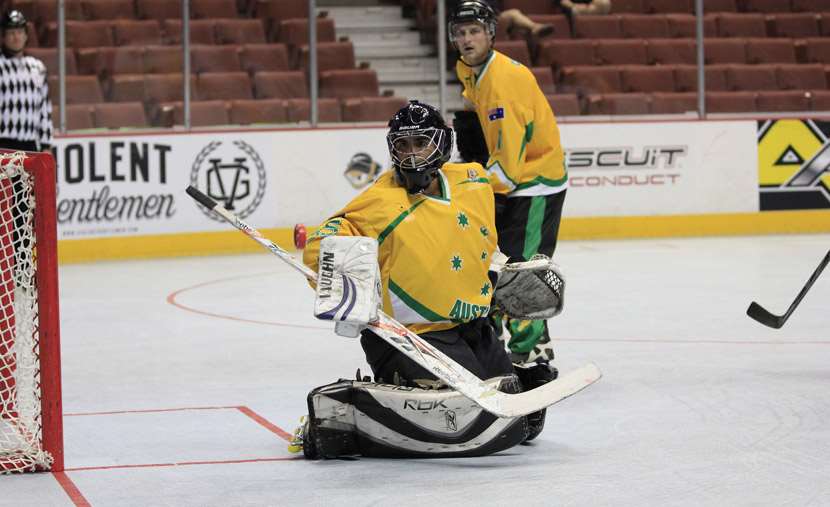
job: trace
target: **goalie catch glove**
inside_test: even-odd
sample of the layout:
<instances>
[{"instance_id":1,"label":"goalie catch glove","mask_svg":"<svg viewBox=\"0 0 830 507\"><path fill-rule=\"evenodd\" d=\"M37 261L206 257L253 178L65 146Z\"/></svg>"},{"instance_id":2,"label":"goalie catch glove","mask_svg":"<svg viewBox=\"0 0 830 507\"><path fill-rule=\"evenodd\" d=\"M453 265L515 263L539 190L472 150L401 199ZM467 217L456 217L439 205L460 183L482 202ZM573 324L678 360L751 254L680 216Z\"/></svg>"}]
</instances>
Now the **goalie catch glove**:
<instances>
[{"instance_id":1,"label":"goalie catch glove","mask_svg":"<svg viewBox=\"0 0 830 507\"><path fill-rule=\"evenodd\" d=\"M564 302L565 279L560 267L544 254L536 254L529 261L512 263L506 263L507 258L500 253L494 254L491 270L499 272L499 277L493 297L493 303L513 319L534 320L551 318L562 312Z\"/></svg>"},{"instance_id":2,"label":"goalie catch glove","mask_svg":"<svg viewBox=\"0 0 830 507\"><path fill-rule=\"evenodd\" d=\"M366 324L378 320L378 311L382 301L381 294L381 282L378 261L378 243L374 238L354 236L328 236L321 241L318 264L318 276L314 312L315 317L322 320L331 320L335 322L335 331L339 336L357 337Z\"/></svg>"}]
</instances>

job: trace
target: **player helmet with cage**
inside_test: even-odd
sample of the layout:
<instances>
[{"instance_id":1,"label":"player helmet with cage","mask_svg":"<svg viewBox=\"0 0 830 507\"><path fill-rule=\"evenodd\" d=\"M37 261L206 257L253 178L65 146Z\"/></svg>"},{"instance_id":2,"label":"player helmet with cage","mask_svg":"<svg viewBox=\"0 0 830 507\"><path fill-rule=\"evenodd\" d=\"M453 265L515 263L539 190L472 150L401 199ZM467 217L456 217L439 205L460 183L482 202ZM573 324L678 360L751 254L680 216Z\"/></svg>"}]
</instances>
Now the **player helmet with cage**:
<instances>
[{"instance_id":1,"label":"player helmet with cage","mask_svg":"<svg viewBox=\"0 0 830 507\"><path fill-rule=\"evenodd\" d=\"M453 148L453 132L446 124L439 111L427 104L412 100L392 117L388 125L387 143L392 162L398 182L410 193L417 193L425 191L435 178L438 170L450 159Z\"/></svg>"},{"instance_id":2,"label":"player helmet with cage","mask_svg":"<svg viewBox=\"0 0 830 507\"><path fill-rule=\"evenodd\" d=\"M498 16L493 8L483 0L463 0L457 4L456 8L451 12L448 22L448 36L451 43L457 47L456 42L456 27L465 23L476 22L484 26L492 42L495 38L497 21Z\"/></svg>"}]
</instances>

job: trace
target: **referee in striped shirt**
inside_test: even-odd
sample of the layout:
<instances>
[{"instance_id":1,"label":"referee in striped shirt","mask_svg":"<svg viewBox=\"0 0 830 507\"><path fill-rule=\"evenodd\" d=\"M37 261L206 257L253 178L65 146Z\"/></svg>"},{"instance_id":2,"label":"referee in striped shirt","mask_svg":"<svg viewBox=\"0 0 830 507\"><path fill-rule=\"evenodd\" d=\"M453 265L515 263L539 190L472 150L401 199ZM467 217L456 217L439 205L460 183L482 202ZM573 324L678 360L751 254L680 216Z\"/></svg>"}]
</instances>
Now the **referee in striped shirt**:
<instances>
[{"instance_id":1,"label":"referee in striped shirt","mask_svg":"<svg viewBox=\"0 0 830 507\"><path fill-rule=\"evenodd\" d=\"M22 55L28 39L27 29L27 21L23 13L17 10L9 10L0 19L0 31L2 35L2 54L0 54L0 148L30 151L47 151L52 147L52 106L49 97L45 64L36 58Z\"/></svg>"}]
</instances>

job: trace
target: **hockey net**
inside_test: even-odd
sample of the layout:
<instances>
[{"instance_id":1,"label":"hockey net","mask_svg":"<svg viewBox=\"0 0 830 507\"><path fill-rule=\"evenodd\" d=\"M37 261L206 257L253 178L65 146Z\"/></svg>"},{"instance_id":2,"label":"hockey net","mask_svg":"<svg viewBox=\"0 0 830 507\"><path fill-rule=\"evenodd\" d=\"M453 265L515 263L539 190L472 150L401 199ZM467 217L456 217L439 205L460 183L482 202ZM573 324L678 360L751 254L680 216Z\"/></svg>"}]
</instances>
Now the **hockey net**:
<instances>
[{"instance_id":1,"label":"hockey net","mask_svg":"<svg viewBox=\"0 0 830 507\"><path fill-rule=\"evenodd\" d=\"M0 473L63 469L63 455L61 413L55 206L55 161L50 154L0 151Z\"/></svg>"}]
</instances>

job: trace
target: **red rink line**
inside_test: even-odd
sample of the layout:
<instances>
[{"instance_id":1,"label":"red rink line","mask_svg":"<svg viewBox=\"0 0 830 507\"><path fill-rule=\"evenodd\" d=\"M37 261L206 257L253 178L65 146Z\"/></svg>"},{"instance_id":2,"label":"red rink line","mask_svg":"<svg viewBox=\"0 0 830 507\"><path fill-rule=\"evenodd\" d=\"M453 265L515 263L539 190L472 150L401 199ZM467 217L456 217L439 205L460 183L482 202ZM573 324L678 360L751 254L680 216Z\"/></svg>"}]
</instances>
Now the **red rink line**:
<instances>
[{"instance_id":1,"label":"red rink line","mask_svg":"<svg viewBox=\"0 0 830 507\"><path fill-rule=\"evenodd\" d=\"M176 467L181 466L248 463L302 460L303 456L288 456L284 457L207 461L193 461L169 463L136 464L67 468L61 472L52 472L54 476L76 507L90 507L90 504L65 472L91 471L102 470L143 468ZM285 441L290 441L291 435L265 418L246 406L215 406L213 407L190 407L176 408L110 411L63 414L68 417L146 413L154 413L207 410L237 410Z\"/></svg>"}]
</instances>

